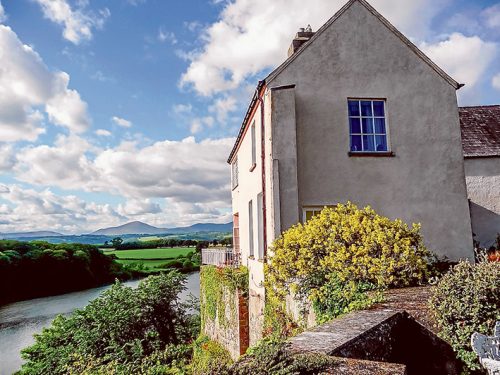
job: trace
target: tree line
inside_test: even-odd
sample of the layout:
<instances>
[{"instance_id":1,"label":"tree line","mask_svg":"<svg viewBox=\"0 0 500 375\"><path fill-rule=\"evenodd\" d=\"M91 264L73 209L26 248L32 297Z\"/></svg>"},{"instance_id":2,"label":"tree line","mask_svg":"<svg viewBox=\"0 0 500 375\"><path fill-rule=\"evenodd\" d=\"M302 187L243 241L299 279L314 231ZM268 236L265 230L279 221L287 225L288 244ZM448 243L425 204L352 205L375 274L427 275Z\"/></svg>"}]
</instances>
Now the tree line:
<instances>
[{"instance_id":1,"label":"tree line","mask_svg":"<svg viewBox=\"0 0 500 375\"><path fill-rule=\"evenodd\" d=\"M176 238L150 240L146 241L136 241L124 242L121 237L116 237L110 241L106 241L102 247L103 248L113 248L117 250L145 249L169 247L171 248L176 247L195 247L197 251L210 246L232 246L232 238L216 239L209 241L200 241L188 239L174 239Z\"/></svg>"},{"instance_id":2,"label":"tree line","mask_svg":"<svg viewBox=\"0 0 500 375\"><path fill-rule=\"evenodd\" d=\"M0 304L20 300L58 294L95 287L112 282L117 278L123 280L135 276L133 271L126 269L111 257L106 255L96 246L83 244L53 244L42 241L25 242L10 240L0 240Z\"/></svg>"}]
</instances>

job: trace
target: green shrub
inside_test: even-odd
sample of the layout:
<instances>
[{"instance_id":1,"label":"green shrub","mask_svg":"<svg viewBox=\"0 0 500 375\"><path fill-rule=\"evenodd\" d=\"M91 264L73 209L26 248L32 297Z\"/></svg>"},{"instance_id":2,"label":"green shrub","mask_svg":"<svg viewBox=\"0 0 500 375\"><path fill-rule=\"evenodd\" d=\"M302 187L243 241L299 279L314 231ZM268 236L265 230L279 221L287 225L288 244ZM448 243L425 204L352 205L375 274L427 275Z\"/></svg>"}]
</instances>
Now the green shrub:
<instances>
[{"instance_id":1,"label":"green shrub","mask_svg":"<svg viewBox=\"0 0 500 375\"><path fill-rule=\"evenodd\" d=\"M411 228L400 220L391 220L377 214L369 207L360 210L350 202L344 205L339 204L333 208L324 208L321 213L303 224L298 224L286 231L273 243L270 261L266 267L266 298L283 301L285 296L291 291L300 302L311 302L320 321L332 318L343 312L366 306L370 299L360 295L368 290L411 285L421 282L427 278L429 253L423 244L419 225L414 224ZM338 301L332 301L333 297L338 299L340 294L342 298Z\"/></svg>"},{"instance_id":2,"label":"green shrub","mask_svg":"<svg viewBox=\"0 0 500 375\"><path fill-rule=\"evenodd\" d=\"M462 261L443 277L434 288L430 303L430 308L433 312L439 328L441 337L451 344L460 359L464 361L470 370L475 370L480 368L477 357L472 351L470 343L472 332L479 332L485 334L491 334L495 322L500 319L500 263L491 263L483 262L476 264Z\"/></svg>"},{"instance_id":3,"label":"green shrub","mask_svg":"<svg viewBox=\"0 0 500 375\"><path fill-rule=\"evenodd\" d=\"M236 363L223 371L219 371L218 374L231 375L265 375L269 374L278 375L299 374L308 375L317 374L335 366L335 362L333 358L325 355L317 354L291 354L287 349L287 345L284 341L266 340L262 340L259 344L249 350L247 354L239 359Z\"/></svg>"},{"instance_id":4,"label":"green shrub","mask_svg":"<svg viewBox=\"0 0 500 375\"><path fill-rule=\"evenodd\" d=\"M214 374L219 372L223 372L232 362L231 356L227 350L218 343L210 340L207 336L202 335L197 339L193 345L193 358L191 364L191 370L194 375Z\"/></svg>"},{"instance_id":5,"label":"green shrub","mask_svg":"<svg viewBox=\"0 0 500 375\"><path fill-rule=\"evenodd\" d=\"M78 373L74 368L85 368L87 361L98 365L127 366L132 363L138 363L158 350L164 350L167 345L183 344L192 337L191 320L186 306L178 301L178 294L185 289L185 277L176 271L149 277L142 281L135 290L117 283L103 293L84 308L75 312L69 317L58 316L53 322L51 327L44 329L41 334L35 335L35 343L30 347L22 351L22 356L26 361L19 373L34 375Z\"/></svg>"}]
</instances>

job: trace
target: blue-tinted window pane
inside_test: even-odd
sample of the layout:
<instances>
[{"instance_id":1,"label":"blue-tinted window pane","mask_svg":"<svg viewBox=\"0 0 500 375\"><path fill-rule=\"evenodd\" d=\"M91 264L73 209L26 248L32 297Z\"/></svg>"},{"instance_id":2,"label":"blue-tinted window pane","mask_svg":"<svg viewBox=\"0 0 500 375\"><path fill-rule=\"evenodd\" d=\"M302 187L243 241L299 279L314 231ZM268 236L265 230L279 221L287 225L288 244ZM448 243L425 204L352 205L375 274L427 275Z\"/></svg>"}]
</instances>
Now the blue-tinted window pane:
<instances>
[{"instance_id":1,"label":"blue-tinted window pane","mask_svg":"<svg viewBox=\"0 0 500 375\"><path fill-rule=\"evenodd\" d=\"M376 118L374 119L375 129L375 133L381 134L385 134L386 133L385 126L385 119L383 118Z\"/></svg>"},{"instance_id":2,"label":"blue-tinted window pane","mask_svg":"<svg viewBox=\"0 0 500 375\"><path fill-rule=\"evenodd\" d=\"M376 135L375 138L375 143L376 151L386 151L388 150L387 145L387 140L385 135Z\"/></svg>"},{"instance_id":3,"label":"blue-tinted window pane","mask_svg":"<svg viewBox=\"0 0 500 375\"><path fill-rule=\"evenodd\" d=\"M375 101L374 100L373 105L374 116L378 116L382 117L385 115L384 110L384 102L382 101Z\"/></svg>"},{"instance_id":4,"label":"blue-tinted window pane","mask_svg":"<svg viewBox=\"0 0 500 375\"><path fill-rule=\"evenodd\" d=\"M359 135L353 135L355 136L351 136L351 151L362 151L362 147L361 136Z\"/></svg>"},{"instance_id":5,"label":"blue-tinted window pane","mask_svg":"<svg viewBox=\"0 0 500 375\"><path fill-rule=\"evenodd\" d=\"M363 135L363 151L375 151L374 135Z\"/></svg>"},{"instance_id":6,"label":"blue-tinted window pane","mask_svg":"<svg viewBox=\"0 0 500 375\"><path fill-rule=\"evenodd\" d=\"M355 101L349 100L348 102L349 116L360 116L359 105L359 101Z\"/></svg>"},{"instance_id":7,"label":"blue-tinted window pane","mask_svg":"<svg viewBox=\"0 0 500 375\"><path fill-rule=\"evenodd\" d=\"M362 127L363 133L373 133L373 119L371 118L362 118Z\"/></svg>"},{"instance_id":8,"label":"blue-tinted window pane","mask_svg":"<svg viewBox=\"0 0 500 375\"><path fill-rule=\"evenodd\" d=\"M352 134L357 133L357 134L361 133L361 128L360 119L358 118L350 118L350 133Z\"/></svg>"},{"instance_id":9,"label":"blue-tinted window pane","mask_svg":"<svg viewBox=\"0 0 500 375\"><path fill-rule=\"evenodd\" d=\"M372 116L372 105L371 101L361 101L361 110L362 116Z\"/></svg>"}]
</instances>

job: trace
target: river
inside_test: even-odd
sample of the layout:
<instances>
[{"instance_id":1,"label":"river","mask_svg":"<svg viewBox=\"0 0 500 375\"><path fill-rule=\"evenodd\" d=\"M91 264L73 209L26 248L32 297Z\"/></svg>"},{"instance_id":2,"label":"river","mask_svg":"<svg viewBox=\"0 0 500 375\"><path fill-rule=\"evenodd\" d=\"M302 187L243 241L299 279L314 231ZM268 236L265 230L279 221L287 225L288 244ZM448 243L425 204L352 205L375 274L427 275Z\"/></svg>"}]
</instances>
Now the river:
<instances>
[{"instance_id":1,"label":"river","mask_svg":"<svg viewBox=\"0 0 500 375\"><path fill-rule=\"evenodd\" d=\"M54 318L59 314L69 314L76 309L84 307L89 301L98 297L110 285L61 295L40 298L12 303L0 308L0 375L10 375L19 369L22 363L20 351L34 342L33 334L41 332L42 328L49 326ZM188 275L186 284L187 290L179 297L184 301L190 293L199 298L199 272ZM136 287L140 280L136 280L123 283L132 287Z\"/></svg>"}]
</instances>

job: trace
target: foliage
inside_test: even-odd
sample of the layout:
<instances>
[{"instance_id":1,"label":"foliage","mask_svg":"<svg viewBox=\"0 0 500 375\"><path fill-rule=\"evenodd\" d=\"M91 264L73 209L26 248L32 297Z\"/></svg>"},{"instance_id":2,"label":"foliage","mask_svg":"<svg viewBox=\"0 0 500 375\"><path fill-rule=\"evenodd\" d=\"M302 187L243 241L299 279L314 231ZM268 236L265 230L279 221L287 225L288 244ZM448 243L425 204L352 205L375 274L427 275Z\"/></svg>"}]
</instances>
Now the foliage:
<instances>
[{"instance_id":1,"label":"foliage","mask_svg":"<svg viewBox=\"0 0 500 375\"><path fill-rule=\"evenodd\" d=\"M41 241L23 242L3 239L0 243L0 303L62 293L90 288L113 282L116 278L125 279L134 276L134 272L128 272L111 257L107 256L103 252L93 245L75 244L52 244Z\"/></svg>"},{"instance_id":2,"label":"foliage","mask_svg":"<svg viewBox=\"0 0 500 375\"><path fill-rule=\"evenodd\" d=\"M312 305L317 315L317 323L321 324L338 316L352 311L365 309L377 302L381 302L383 298L382 292L373 284L366 282L358 282L352 281L342 282L335 274L327 275L326 283L320 287L316 295L311 295Z\"/></svg>"},{"instance_id":3,"label":"foliage","mask_svg":"<svg viewBox=\"0 0 500 375\"><path fill-rule=\"evenodd\" d=\"M485 334L490 334L496 321L500 319L500 263L493 263L483 262L476 264L462 261L440 280L434 289L430 304L430 308L434 313L442 338L451 344L460 359L464 361L470 370L479 369L479 363L476 356L472 351L470 344L472 332L479 332Z\"/></svg>"},{"instance_id":4,"label":"foliage","mask_svg":"<svg viewBox=\"0 0 500 375\"><path fill-rule=\"evenodd\" d=\"M136 375L184 375L191 374L190 365L190 361L192 354L192 346L185 344L174 345L170 344L163 350L157 350L151 354L135 362L121 363L115 360L107 363L101 358L76 356L72 366L67 372L71 375L128 375L132 374Z\"/></svg>"},{"instance_id":5,"label":"foliage","mask_svg":"<svg viewBox=\"0 0 500 375\"><path fill-rule=\"evenodd\" d=\"M178 294L185 289L185 277L176 271L149 277L142 281L136 289L124 286L118 282L96 299L90 302L85 308L78 310L69 317L58 316L53 322L51 327L44 329L41 334L35 335L35 343L30 347L22 351L23 358L27 361L22 367L20 374L53 374L78 373L78 369L108 366L115 367L126 366L143 361L157 351L163 351L170 344L176 345L184 343L192 337L197 326L187 312L188 307L178 301Z\"/></svg>"},{"instance_id":6,"label":"foliage","mask_svg":"<svg viewBox=\"0 0 500 375\"><path fill-rule=\"evenodd\" d=\"M370 302L371 298L360 295L368 290L411 285L422 281L427 277L429 251L424 247L418 224L410 228L400 220L391 220L377 214L369 207L360 210L350 202L335 207L323 209L320 214L303 224L298 224L282 234L274 243L272 247L273 253L266 268L266 296L283 301L286 295L291 291L298 300L304 303L311 302L320 321L325 320L358 307L363 307ZM332 297L344 296L340 301L332 301Z\"/></svg>"},{"instance_id":7,"label":"foliage","mask_svg":"<svg viewBox=\"0 0 500 375\"><path fill-rule=\"evenodd\" d=\"M191 366L192 374L196 375L207 374L213 374L222 371L233 362L228 351L218 343L209 339L206 335L201 335L195 342L193 345L193 356Z\"/></svg>"},{"instance_id":8,"label":"foliage","mask_svg":"<svg viewBox=\"0 0 500 375\"><path fill-rule=\"evenodd\" d=\"M222 369L218 369L210 374L229 375L265 375L269 374L280 375L300 374L309 375L322 373L324 371L335 366L335 362L333 358L325 355L317 354L291 354L287 349L287 345L284 341L268 340L262 340L260 343L251 349L233 365Z\"/></svg>"},{"instance_id":9,"label":"foliage","mask_svg":"<svg viewBox=\"0 0 500 375\"><path fill-rule=\"evenodd\" d=\"M217 314L225 311L227 302L232 304L229 308L232 314L236 314L237 309L235 298L224 299L224 292L234 293L238 290L245 297L248 293L248 269L242 266L237 268L227 267L203 266L200 273L200 293L201 299L200 304L202 328L207 318L214 321L218 314L220 324L224 326L229 323L224 313Z\"/></svg>"}]
</instances>

